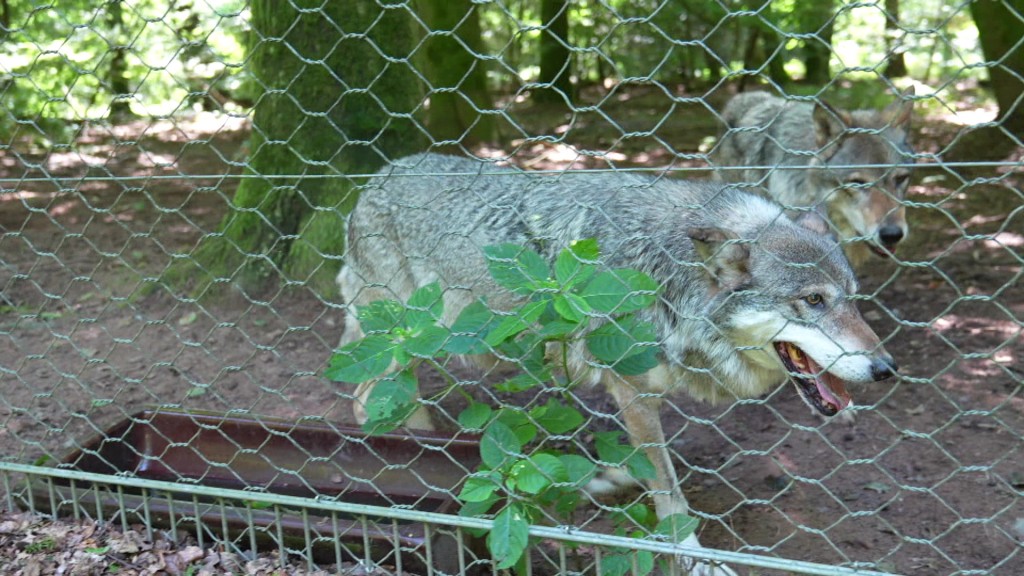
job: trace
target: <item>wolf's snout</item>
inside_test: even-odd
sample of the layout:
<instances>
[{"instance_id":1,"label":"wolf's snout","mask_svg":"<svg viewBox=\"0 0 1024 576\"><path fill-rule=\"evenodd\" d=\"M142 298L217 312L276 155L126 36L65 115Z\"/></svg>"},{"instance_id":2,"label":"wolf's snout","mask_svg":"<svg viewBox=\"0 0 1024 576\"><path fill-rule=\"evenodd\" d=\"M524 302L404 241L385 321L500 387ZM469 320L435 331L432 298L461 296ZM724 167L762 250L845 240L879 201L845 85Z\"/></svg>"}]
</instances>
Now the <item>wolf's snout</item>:
<instances>
[{"instance_id":1,"label":"wolf's snout","mask_svg":"<svg viewBox=\"0 0 1024 576\"><path fill-rule=\"evenodd\" d=\"M893 376L898 372L898 366L894 359L887 355L874 358L871 365L872 377L874 381L879 381L884 380Z\"/></svg>"},{"instance_id":2,"label":"wolf's snout","mask_svg":"<svg viewBox=\"0 0 1024 576\"><path fill-rule=\"evenodd\" d=\"M888 249L892 249L903 239L904 235L903 229L899 226L893 225L884 225L878 231L878 237L880 242Z\"/></svg>"}]
</instances>

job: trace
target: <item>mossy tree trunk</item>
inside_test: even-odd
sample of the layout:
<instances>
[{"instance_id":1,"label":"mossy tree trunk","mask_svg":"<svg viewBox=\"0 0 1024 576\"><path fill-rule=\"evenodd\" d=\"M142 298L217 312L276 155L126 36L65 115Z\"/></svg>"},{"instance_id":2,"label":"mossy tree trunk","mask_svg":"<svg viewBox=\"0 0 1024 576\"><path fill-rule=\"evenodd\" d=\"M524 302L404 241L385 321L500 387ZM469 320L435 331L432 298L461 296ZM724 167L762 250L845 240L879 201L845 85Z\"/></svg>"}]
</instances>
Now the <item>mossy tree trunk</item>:
<instances>
[{"instance_id":1,"label":"mossy tree trunk","mask_svg":"<svg viewBox=\"0 0 1024 576\"><path fill-rule=\"evenodd\" d=\"M220 225L219 234L207 236L196 251L188 270L174 269L171 275L197 277L201 287L230 282L246 290L274 287L279 283L308 285L322 295L334 295L333 279L340 265L344 244L344 216L355 203L355 180L346 175L371 174L387 161L425 148L425 139L412 117L422 101L423 88L408 59L415 45L411 14L403 4L383 7L374 0L346 0L342 2L278 2L274 0L256 0L251 4L253 36L249 60L254 81L264 89L256 104L247 170L235 194L232 206Z\"/></svg>"},{"instance_id":2,"label":"mossy tree trunk","mask_svg":"<svg viewBox=\"0 0 1024 576\"><path fill-rule=\"evenodd\" d=\"M418 0L415 4L419 15L430 29L417 53L416 66L427 75L431 88L425 122L431 138L435 141L451 141L462 147L484 142L491 142L497 139L496 115L485 113L495 108L487 88L484 61L477 56L483 52L479 7L470 0Z\"/></svg>"},{"instance_id":3,"label":"mossy tree trunk","mask_svg":"<svg viewBox=\"0 0 1024 576\"><path fill-rule=\"evenodd\" d=\"M1021 22L1024 17L1024 0L978 0L969 4L971 12L978 30L981 47L986 61L994 64L989 69L991 87L999 107L999 118L1004 128L1016 134L1024 134L1024 103L1021 98L1024 93L1024 50L1020 42L1023 27Z\"/></svg>"}]
</instances>

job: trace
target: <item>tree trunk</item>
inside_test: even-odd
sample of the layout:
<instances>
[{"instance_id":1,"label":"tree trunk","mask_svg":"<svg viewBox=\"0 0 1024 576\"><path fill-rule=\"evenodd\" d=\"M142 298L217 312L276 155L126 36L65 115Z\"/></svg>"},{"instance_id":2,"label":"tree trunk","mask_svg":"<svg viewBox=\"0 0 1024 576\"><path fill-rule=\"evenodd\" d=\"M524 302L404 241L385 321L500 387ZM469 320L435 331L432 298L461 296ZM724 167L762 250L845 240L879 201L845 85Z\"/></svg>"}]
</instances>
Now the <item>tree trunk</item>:
<instances>
[{"instance_id":1,"label":"tree trunk","mask_svg":"<svg viewBox=\"0 0 1024 576\"><path fill-rule=\"evenodd\" d=\"M200 294L211 283L231 283L243 289L274 287L278 281L309 286L324 296L335 293L334 282L344 245L344 215L355 203L354 181L344 175L371 173L387 161L426 147L411 115L422 102L422 87L407 59L416 45L410 15L403 5L383 7L374 0L316 3L321 9L307 10L293 2L256 0L251 4L254 38L249 59L254 80L266 90L256 103L247 169L218 233L206 236L194 254L191 268L171 270L172 281L198 277Z\"/></svg>"},{"instance_id":2,"label":"tree trunk","mask_svg":"<svg viewBox=\"0 0 1024 576\"><path fill-rule=\"evenodd\" d=\"M483 52L479 8L470 0L419 0L416 4L417 12L433 34L428 35L418 53L424 57L416 59L417 68L426 73L432 87L425 122L433 141L453 141L462 146L497 140L495 116L480 112L494 109L487 87L484 63L474 55Z\"/></svg>"},{"instance_id":3,"label":"tree trunk","mask_svg":"<svg viewBox=\"0 0 1024 576\"><path fill-rule=\"evenodd\" d=\"M816 37L804 41L804 61L806 70L805 81L812 84L819 85L826 84L831 79L829 63L832 51L832 40L834 20L834 0L823 0L804 4L804 8L798 9L799 26L800 32L814 34Z\"/></svg>"},{"instance_id":4,"label":"tree trunk","mask_svg":"<svg viewBox=\"0 0 1024 576\"><path fill-rule=\"evenodd\" d=\"M571 61L571 52L569 48L569 6L567 0L541 0L541 18L544 28L539 40L540 64L539 83L550 84L551 88L536 89L534 96L539 100L548 101L573 100L571 77L572 70Z\"/></svg>"},{"instance_id":5,"label":"tree trunk","mask_svg":"<svg viewBox=\"0 0 1024 576\"><path fill-rule=\"evenodd\" d=\"M124 43L123 16L122 0L109 0L106 22L108 34L113 38L113 42L108 42L108 49L111 54L107 80L110 88L111 100L108 117L113 122L117 123L125 120L132 116L130 105L131 90L127 75L126 47Z\"/></svg>"},{"instance_id":6,"label":"tree trunk","mask_svg":"<svg viewBox=\"0 0 1024 576\"><path fill-rule=\"evenodd\" d=\"M1024 0L977 0L969 4L971 12L978 30L983 55L991 66L988 68L993 92L999 107L999 118L1003 127L1017 134L1024 134L1024 105L1020 102L1024 85L1020 77L1024 74L1024 51L1019 44L1021 31L1020 21L1024 13Z\"/></svg>"},{"instance_id":7,"label":"tree trunk","mask_svg":"<svg viewBox=\"0 0 1024 576\"><path fill-rule=\"evenodd\" d=\"M904 77L908 74L905 61L904 51L900 37L902 32L899 25L899 0L885 0L885 9L888 14L885 26L885 32L888 60L886 67L883 73L888 79Z\"/></svg>"}]
</instances>

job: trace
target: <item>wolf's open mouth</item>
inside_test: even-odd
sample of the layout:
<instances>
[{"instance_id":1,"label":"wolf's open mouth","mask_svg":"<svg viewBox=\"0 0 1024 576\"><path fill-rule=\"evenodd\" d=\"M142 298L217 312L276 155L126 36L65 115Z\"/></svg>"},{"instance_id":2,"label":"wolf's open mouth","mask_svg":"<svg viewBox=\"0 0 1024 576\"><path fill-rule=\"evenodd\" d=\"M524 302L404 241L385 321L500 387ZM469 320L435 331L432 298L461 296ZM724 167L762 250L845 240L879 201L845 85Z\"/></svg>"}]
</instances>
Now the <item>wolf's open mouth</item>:
<instances>
[{"instance_id":1,"label":"wolf's open mouth","mask_svg":"<svg viewBox=\"0 0 1024 576\"><path fill-rule=\"evenodd\" d=\"M798 347L788 342L775 342L774 344L778 355L797 387L798 391L806 401L826 416L833 416L840 410L850 405L851 397L846 388L845 384L840 378L836 377L825 371Z\"/></svg>"},{"instance_id":2,"label":"wolf's open mouth","mask_svg":"<svg viewBox=\"0 0 1024 576\"><path fill-rule=\"evenodd\" d=\"M878 256L885 258L895 253L895 246L891 249L887 247L877 244L874 242L867 242L868 246L873 253Z\"/></svg>"}]
</instances>

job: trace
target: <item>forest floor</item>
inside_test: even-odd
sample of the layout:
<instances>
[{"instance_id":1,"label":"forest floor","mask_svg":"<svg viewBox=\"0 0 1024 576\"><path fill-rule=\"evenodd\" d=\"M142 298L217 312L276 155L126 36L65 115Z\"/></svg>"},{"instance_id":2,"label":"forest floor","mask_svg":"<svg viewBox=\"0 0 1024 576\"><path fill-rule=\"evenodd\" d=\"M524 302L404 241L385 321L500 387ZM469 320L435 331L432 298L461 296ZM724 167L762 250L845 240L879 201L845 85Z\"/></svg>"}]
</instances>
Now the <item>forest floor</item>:
<instances>
[{"instance_id":1,"label":"forest floor","mask_svg":"<svg viewBox=\"0 0 1024 576\"><path fill-rule=\"evenodd\" d=\"M1024 353L1024 287L1020 281L1024 250L1024 204L1019 167L959 167L925 163L916 171L909 195L911 234L895 261L876 260L862 279L862 293L872 296L861 309L901 365L901 377L853 391L858 408L852 421L818 419L785 385L761 401L714 408L682 398L664 415L686 494L695 509L715 519L702 522L701 539L706 546L832 564L867 563L900 574L930 576L972 570L993 575L1024 575L1024 460L1022 456ZM118 421L150 405L351 422L349 392L319 376L341 333L343 313L337 301L294 288L248 293L234 286L233 295L219 302L196 301L157 281L164 269L216 230L236 188L248 132L245 122L205 114L179 121L90 128L70 150L43 153L0 151L0 177L6 178L0 199L0 457L24 463L55 460ZM563 144L516 142L485 154L512 154L517 164L532 168L663 166L690 170L676 175L702 178L708 174L697 153L717 131L717 120L701 106L675 106L661 93L637 88L570 122L559 111L527 110L514 118L530 133L564 135ZM969 141L949 117L916 118L913 141L918 150L950 158ZM27 549L9 544L26 530L50 530L31 517L9 514L0 519L0 565ZM89 555L109 545L95 539L108 528L88 527ZM586 401L610 409L610 400L596 391ZM1019 163L1020 149L999 157ZM55 562L61 553L49 549L43 556ZM148 542L149 547L189 545ZM457 399L444 409L457 414ZM578 150L603 151L580 157Z\"/></svg>"}]
</instances>

